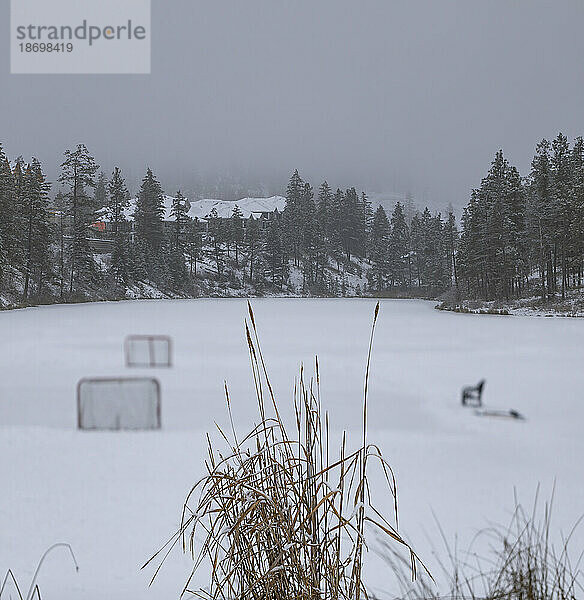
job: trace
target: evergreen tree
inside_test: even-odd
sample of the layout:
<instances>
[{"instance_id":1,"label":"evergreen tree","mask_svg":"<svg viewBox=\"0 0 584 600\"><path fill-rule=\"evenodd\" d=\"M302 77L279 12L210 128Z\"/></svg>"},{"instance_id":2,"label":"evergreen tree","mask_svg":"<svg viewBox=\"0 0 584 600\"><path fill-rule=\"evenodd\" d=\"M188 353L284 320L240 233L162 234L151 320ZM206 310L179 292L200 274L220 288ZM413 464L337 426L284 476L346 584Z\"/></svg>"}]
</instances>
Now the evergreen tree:
<instances>
[{"instance_id":1,"label":"evergreen tree","mask_svg":"<svg viewBox=\"0 0 584 600\"><path fill-rule=\"evenodd\" d=\"M284 237L280 221L277 219L272 219L268 224L265 242L264 252L265 262L270 272L272 283L275 287L282 289L287 279L287 266L286 255L284 247Z\"/></svg>"},{"instance_id":2,"label":"evergreen tree","mask_svg":"<svg viewBox=\"0 0 584 600\"><path fill-rule=\"evenodd\" d=\"M570 230L573 225L572 221L575 213L571 195L572 173L572 158L566 136L560 132L552 143L552 151L551 162L553 181L553 201L554 229L553 233L554 241L554 281L556 281L558 269L561 269L561 297L565 298L568 281L568 267Z\"/></svg>"},{"instance_id":3,"label":"evergreen tree","mask_svg":"<svg viewBox=\"0 0 584 600\"><path fill-rule=\"evenodd\" d=\"M433 293L441 291L447 288L450 283L448 265L446 251L446 246L444 240L444 225L440 213L430 219L426 243L428 261L427 262L427 279L429 286Z\"/></svg>"},{"instance_id":4,"label":"evergreen tree","mask_svg":"<svg viewBox=\"0 0 584 600\"><path fill-rule=\"evenodd\" d=\"M332 199L329 214L329 246L331 255L335 261L337 266L337 271L340 272L340 265L344 257L343 243L342 238L344 211L343 207L344 203L344 198L343 193L338 187Z\"/></svg>"},{"instance_id":5,"label":"evergreen tree","mask_svg":"<svg viewBox=\"0 0 584 600\"><path fill-rule=\"evenodd\" d=\"M174 220L172 239L172 243L174 247L179 249L184 252L184 236L187 224L189 220L187 203L186 199L179 190L172 202L171 215Z\"/></svg>"},{"instance_id":6,"label":"evergreen tree","mask_svg":"<svg viewBox=\"0 0 584 600\"><path fill-rule=\"evenodd\" d=\"M0 289L2 289L4 274L8 266L13 253L15 220L15 205L14 182L13 175L8 158L5 154L0 144Z\"/></svg>"},{"instance_id":7,"label":"evergreen tree","mask_svg":"<svg viewBox=\"0 0 584 600\"><path fill-rule=\"evenodd\" d=\"M286 193L286 205L283 214L283 228L286 238L285 242L289 249L295 266L299 266L300 261L303 237L304 222L303 205L305 191L304 182L296 169L289 182Z\"/></svg>"},{"instance_id":8,"label":"evergreen tree","mask_svg":"<svg viewBox=\"0 0 584 600\"><path fill-rule=\"evenodd\" d=\"M509 167L506 176L506 190L504 202L505 224L505 230L504 234L508 244L506 260L508 265L507 270L508 283L506 285L506 294L518 296L524 287L529 285L529 269L527 218L527 206L525 190L521 176L515 167Z\"/></svg>"},{"instance_id":9,"label":"evergreen tree","mask_svg":"<svg viewBox=\"0 0 584 600\"><path fill-rule=\"evenodd\" d=\"M152 269L152 265L147 263L147 257L150 250L141 239L136 239L134 235L134 241L130 244L129 249L130 264L131 266L130 279L134 281L144 281L151 277Z\"/></svg>"},{"instance_id":10,"label":"evergreen tree","mask_svg":"<svg viewBox=\"0 0 584 600\"><path fill-rule=\"evenodd\" d=\"M50 250L50 235L48 213L48 194L49 186L46 182L39 160L33 158L31 163L27 166L24 177L24 216L26 220L26 227L23 233L22 241L25 256L23 297L27 301L31 291L32 283L35 282L37 296L41 296L46 278L50 276L52 270Z\"/></svg>"},{"instance_id":11,"label":"evergreen tree","mask_svg":"<svg viewBox=\"0 0 584 600\"><path fill-rule=\"evenodd\" d=\"M359 242L359 227L360 221L359 202L355 188L351 188L346 190L341 203L341 219L340 238L345 258L350 262L352 255L357 253Z\"/></svg>"},{"instance_id":12,"label":"evergreen tree","mask_svg":"<svg viewBox=\"0 0 584 600\"><path fill-rule=\"evenodd\" d=\"M95 174L99 167L84 145L79 144L74 151L67 150L64 154L65 160L61 166L62 171L58 181L67 189L66 196L69 203L68 212L72 220L71 242L68 249L69 257L69 292L72 293L81 284L89 283L94 277L96 273L96 268L87 237L89 227L94 219L94 203L87 193L87 189L95 187Z\"/></svg>"},{"instance_id":13,"label":"evergreen tree","mask_svg":"<svg viewBox=\"0 0 584 600\"><path fill-rule=\"evenodd\" d=\"M170 243L168 251L168 270L169 280L172 286L175 291L185 291L189 288L190 284L189 276L185 262L185 256L183 251L178 247Z\"/></svg>"},{"instance_id":14,"label":"evergreen tree","mask_svg":"<svg viewBox=\"0 0 584 600\"><path fill-rule=\"evenodd\" d=\"M584 271L584 139L581 137L576 138L572 152L572 178L570 194L571 194L571 204L573 211L573 224L570 230L570 238L569 242L570 254L570 268L572 276L572 285L578 288L582 286L582 282Z\"/></svg>"},{"instance_id":15,"label":"evergreen tree","mask_svg":"<svg viewBox=\"0 0 584 600\"><path fill-rule=\"evenodd\" d=\"M520 176L515 168L511 167L500 150L492 162L490 170L481 183L481 187L473 192L470 203L463 216L463 235L461 239L459 263L463 268L468 290L473 289L484 298L488 299L500 297L509 298L512 294L516 294L527 277L525 202L525 197Z\"/></svg>"},{"instance_id":16,"label":"evergreen tree","mask_svg":"<svg viewBox=\"0 0 584 600\"><path fill-rule=\"evenodd\" d=\"M174 220L169 260L169 274L174 288L178 290L184 289L188 287L189 281L185 261L185 246L186 242L185 237L189 220L187 202L185 198L179 190L172 202L171 215Z\"/></svg>"},{"instance_id":17,"label":"evergreen tree","mask_svg":"<svg viewBox=\"0 0 584 600\"><path fill-rule=\"evenodd\" d=\"M143 178L134 213L134 219L136 250L143 254L143 263L148 277L152 280L159 283L167 277L166 262L163 255L164 233L164 225L163 220L165 211L162 187L149 167L144 178Z\"/></svg>"},{"instance_id":18,"label":"evergreen tree","mask_svg":"<svg viewBox=\"0 0 584 600\"><path fill-rule=\"evenodd\" d=\"M127 189L125 181L119 168L115 167L108 185L109 197L106 196L107 202L103 206L107 207L107 215L111 223L112 231L115 237L119 231L126 231L128 222L125 215L125 211L130 207L130 200L129 193Z\"/></svg>"},{"instance_id":19,"label":"evergreen tree","mask_svg":"<svg viewBox=\"0 0 584 600\"><path fill-rule=\"evenodd\" d=\"M302 210L303 220L301 230L301 247L303 282L303 289L305 290L316 282L317 257L320 245L320 241L318 238L318 233L316 217L316 206L314 200L313 189L309 183L305 183L302 196Z\"/></svg>"},{"instance_id":20,"label":"evergreen tree","mask_svg":"<svg viewBox=\"0 0 584 600\"><path fill-rule=\"evenodd\" d=\"M114 243L111 260L110 275L116 288L124 290L131 280L132 267L128 233L129 225L124 212L129 208L130 202L128 190L120 169L115 167L108 185L107 210L108 217L111 224Z\"/></svg>"},{"instance_id":21,"label":"evergreen tree","mask_svg":"<svg viewBox=\"0 0 584 600\"><path fill-rule=\"evenodd\" d=\"M450 276L450 283L453 283L456 288L458 288L458 278L457 271L456 256L458 245L459 234L456 223L456 218L454 213L454 209L450 203L447 210L447 219L445 223L445 239Z\"/></svg>"},{"instance_id":22,"label":"evergreen tree","mask_svg":"<svg viewBox=\"0 0 584 600\"><path fill-rule=\"evenodd\" d=\"M8 261L14 269L23 269L26 260L22 240L27 227L26 210L26 201L24 196L25 184L25 174L27 166L22 156L19 156L15 161L12 180L13 184L12 189L13 205L8 212L8 217L10 225L10 232L7 238Z\"/></svg>"},{"instance_id":23,"label":"evergreen tree","mask_svg":"<svg viewBox=\"0 0 584 600\"><path fill-rule=\"evenodd\" d=\"M319 284L321 291L325 291L325 269L328 265L328 260L331 250L331 231L333 204L333 193L327 181L324 181L319 188L315 209L314 225L315 241L315 279Z\"/></svg>"},{"instance_id":24,"label":"evergreen tree","mask_svg":"<svg viewBox=\"0 0 584 600\"><path fill-rule=\"evenodd\" d=\"M68 218L68 210L69 206L68 201L63 192L57 192L54 203L56 221L55 232L56 243L58 248L58 261L57 270L59 282L59 295L62 300L65 292L66 268L66 246L65 242L66 222Z\"/></svg>"},{"instance_id":25,"label":"evergreen tree","mask_svg":"<svg viewBox=\"0 0 584 600\"><path fill-rule=\"evenodd\" d=\"M529 217L530 225L529 229L532 247L536 249L536 258L539 268L542 298L546 300L549 296L555 293L555 284L553 272L553 259L552 254L553 242L552 227L554 219L554 214L552 208L553 188L550 158L550 143L544 139L536 146L536 153L532 162L532 168L530 178L530 206Z\"/></svg>"},{"instance_id":26,"label":"evergreen tree","mask_svg":"<svg viewBox=\"0 0 584 600\"><path fill-rule=\"evenodd\" d=\"M223 257L224 251L223 247L225 238L225 227L222 219L219 218L216 209L213 208L208 218L208 232L213 251L213 256L215 261L218 279L221 279L224 267L224 259Z\"/></svg>"},{"instance_id":27,"label":"evergreen tree","mask_svg":"<svg viewBox=\"0 0 584 600\"><path fill-rule=\"evenodd\" d=\"M249 281L252 285L254 282L254 272L257 262L260 257L262 245L262 232L260 222L251 215L247 222L247 225L245 231L245 242L247 250L247 254L249 263Z\"/></svg>"},{"instance_id":28,"label":"evergreen tree","mask_svg":"<svg viewBox=\"0 0 584 600\"><path fill-rule=\"evenodd\" d=\"M120 231L114 239L114 244L112 252L110 269L109 273L115 288L119 291L125 292L125 288L132 282L133 276L137 271L134 267L132 256L132 252L126 232Z\"/></svg>"},{"instance_id":29,"label":"evergreen tree","mask_svg":"<svg viewBox=\"0 0 584 600\"><path fill-rule=\"evenodd\" d=\"M326 238L330 238L331 218L333 195L332 191L327 181L324 181L319 188L316 209L316 218L320 228Z\"/></svg>"},{"instance_id":30,"label":"evergreen tree","mask_svg":"<svg viewBox=\"0 0 584 600\"><path fill-rule=\"evenodd\" d=\"M434 279L433 272L433 256L432 231L432 216L427 206L420 216L420 228L421 244L420 253L421 257L419 274L421 286L432 287Z\"/></svg>"},{"instance_id":31,"label":"evergreen tree","mask_svg":"<svg viewBox=\"0 0 584 600\"><path fill-rule=\"evenodd\" d=\"M457 257L457 261L459 266L459 271L466 282L466 292L468 296L473 292L478 292L483 288L481 283L484 271L484 264L482 254L482 212L478 200L478 194L477 190L473 190L468 206L463 209L462 222L462 232L460 237L459 250Z\"/></svg>"},{"instance_id":32,"label":"evergreen tree","mask_svg":"<svg viewBox=\"0 0 584 600\"><path fill-rule=\"evenodd\" d=\"M390 226L387 216L383 206L379 205L375 213L372 226L371 237L371 267L368 273L369 287L378 291L383 291L386 287L389 274L388 253L389 246Z\"/></svg>"},{"instance_id":33,"label":"evergreen tree","mask_svg":"<svg viewBox=\"0 0 584 600\"><path fill-rule=\"evenodd\" d=\"M412 272L415 276L418 288L421 288L422 284L422 273L424 269L424 235L422 221L422 217L420 213L416 213L412 218L410 226L410 238L411 258Z\"/></svg>"},{"instance_id":34,"label":"evergreen tree","mask_svg":"<svg viewBox=\"0 0 584 600\"><path fill-rule=\"evenodd\" d=\"M201 257L203 246L203 238L201 229L201 225L198 219L194 218L189 220L186 225L185 238L185 250L189 265L189 269L191 277L197 277L197 264Z\"/></svg>"},{"instance_id":35,"label":"evergreen tree","mask_svg":"<svg viewBox=\"0 0 584 600\"><path fill-rule=\"evenodd\" d=\"M231 217L231 236L235 250L235 257L236 267L239 267L239 250L244 238L243 218L243 214L237 203L233 209Z\"/></svg>"},{"instance_id":36,"label":"evergreen tree","mask_svg":"<svg viewBox=\"0 0 584 600\"><path fill-rule=\"evenodd\" d=\"M408 272L409 250L409 233L404 214L402 205L399 201L395 206L390 222L391 228L389 237L388 260L389 271L392 283L396 283L404 288L407 281Z\"/></svg>"},{"instance_id":37,"label":"evergreen tree","mask_svg":"<svg viewBox=\"0 0 584 600\"><path fill-rule=\"evenodd\" d=\"M149 167L142 181L134 215L135 223L135 235L137 240L143 242L147 252L152 256L156 256L159 252L163 242L164 236L163 220L165 209L162 189L158 181Z\"/></svg>"},{"instance_id":38,"label":"evergreen tree","mask_svg":"<svg viewBox=\"0 0 584 600\"><path fill-rule=\"evenodd\" d=\"M371 230L373 222L373 212L371 204L365 192L362 192L361 197L361 209L363 217L363 257L368 258L370 257L371 247Z\"/></svg>"}]
</instances>

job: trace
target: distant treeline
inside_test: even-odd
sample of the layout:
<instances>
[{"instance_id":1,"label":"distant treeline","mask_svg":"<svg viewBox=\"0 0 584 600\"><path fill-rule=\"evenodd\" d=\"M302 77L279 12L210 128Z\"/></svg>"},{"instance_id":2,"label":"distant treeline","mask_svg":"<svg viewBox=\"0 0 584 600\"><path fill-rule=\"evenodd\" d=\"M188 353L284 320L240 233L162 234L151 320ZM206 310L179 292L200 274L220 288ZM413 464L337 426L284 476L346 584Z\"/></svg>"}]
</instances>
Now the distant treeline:
<instances>
[{"instance_id":1,"label":"distant treeline","mask_svg":"<svg viewBox=\"0 0 584 600\"><path fill-rule=\"evenodd\" d=\"M150 168L143 178L131 222L127 216L131 198L121 171L116 166L108 180L84 145L65 152L58 183L60 189L52 203L41 164L34 157L28 164L20 157L11 162L0 147L0 293L25 303L124 297L130 286L146 282L163 291L193 296L207 280L221 284L222 289L248 287L249 292L285 291L316 295L372 294L433 296L454 289L458 298L508 299L534 293L546 299L565 295L570 288L581 287L584 261L584 141L578 137L571 147L561 133L551 144L544 139L537 147L530 175L524 179L498 151L488 173L463 212L460 234L452 207L443 215L415 209L413 202L397 202L389 216L381 205L374 209L366 194L353 188L334 191L325 180L316 190L295 171L287 185L285 210L246 220L237 205L229 218L220 218L215 211L202 221L188 217L188 202L179 191L174 196L170 220L165 219L162 187ZM106 256L100 255L92 245L101 234L92 226L104 216L108 223Z\"/></svg>"}]
</instances>

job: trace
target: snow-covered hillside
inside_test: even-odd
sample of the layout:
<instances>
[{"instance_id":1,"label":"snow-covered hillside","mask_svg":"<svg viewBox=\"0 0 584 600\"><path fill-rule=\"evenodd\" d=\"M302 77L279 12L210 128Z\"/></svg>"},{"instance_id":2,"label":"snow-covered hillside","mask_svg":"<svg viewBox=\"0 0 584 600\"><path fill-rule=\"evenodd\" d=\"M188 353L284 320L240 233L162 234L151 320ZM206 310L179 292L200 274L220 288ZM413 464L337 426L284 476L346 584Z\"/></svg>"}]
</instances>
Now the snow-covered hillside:
<instances>
[{"instance_id":1,"label":"snow-covered hillside","mask_svg":"<svg viewBox=\"0 0 584 600\"><path fill-rule=\"evenodd\" d=\"M253 421L256 406L244 332L245 300L191 300L183 301L141 301L42 307L0 313L2 377L0 381L0 573L11 567L27 587L41 553L57 540L72 543L81 569L76 575L65 554L51 556L38 579L44 598L66 600L126 600L133 598L164 600L178 597L192 563L176 550L152 587L147 587L152 570L140 571L140 567L176 529L184 496L203 471L204 432L228 424L223 399L223 380L228 381L235 423L242 431ZM584 380L584 320L466 315L438 311L424 301L382 301L373 357L370 391L370 441L380 444L398 480L400 529L436 574L440 571L428 539L441 549L433 511L450 541L463 548L488 521L507 522L513 505L513 487L528 505L539 483L546 498L556 479L555 522L566 531L582 513L584 438L581 434ZM364 369L374 300L321 300L267 299L253 301L267 365L283 413L290 419L293 381L302 360L308 373L315 353L319 356L323 405L329 410L332 430L348 429L352 447L358 444ZM137 433L77 432L75 387L80 377L107 376L155 375L162 384L162 431ZM123 361L122 341L130 332L171 334L175 343L175 367L164 370L125 369ZM524 421L480 418L459 405L460 388L486 377L484 403L493 408L516 408L528 418ZM367 573L378 598L393 598L396 591L389 569L369 552ZM583 530L577 530L573 539L575 554L584 547ZM381 489L381 474L371 474L372 494ZM381 497L376 501L390 511L390 498Z\"/></svg>"}]
</instances>

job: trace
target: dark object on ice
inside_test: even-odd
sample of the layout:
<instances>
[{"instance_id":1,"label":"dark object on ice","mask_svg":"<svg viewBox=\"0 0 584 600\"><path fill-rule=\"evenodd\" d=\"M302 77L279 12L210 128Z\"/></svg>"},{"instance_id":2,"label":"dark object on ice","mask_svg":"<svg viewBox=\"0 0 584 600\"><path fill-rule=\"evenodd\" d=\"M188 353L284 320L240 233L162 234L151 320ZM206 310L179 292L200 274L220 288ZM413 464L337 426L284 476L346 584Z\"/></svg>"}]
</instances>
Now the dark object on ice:
<instances>
[{"instance_id":1,"label":"dark object on ice","mask_svg":"<svg viewBox=\"0 0 584 600\"><path fill-rule=\"evenodd\" d=\"M483 416L500 417L511 418L521 420L525 420L525 417L520 413L514 409L504 410L493 410L486 409L482 410L476 410L475 413L478 416Z\"/></svg>"},{"instance_id":2,"label":"dark object on ice","mask_svg":"<svg viewBox=\"0 0 584 600\"><path fill-rule=\"evenodd\" d=\"M478 407L482 406L482 394L484 386L486 382L483 378L476 386L467 386L462 389L462 405L465 406L469 405L470 406Z\"/></svg>"}]
</instances>

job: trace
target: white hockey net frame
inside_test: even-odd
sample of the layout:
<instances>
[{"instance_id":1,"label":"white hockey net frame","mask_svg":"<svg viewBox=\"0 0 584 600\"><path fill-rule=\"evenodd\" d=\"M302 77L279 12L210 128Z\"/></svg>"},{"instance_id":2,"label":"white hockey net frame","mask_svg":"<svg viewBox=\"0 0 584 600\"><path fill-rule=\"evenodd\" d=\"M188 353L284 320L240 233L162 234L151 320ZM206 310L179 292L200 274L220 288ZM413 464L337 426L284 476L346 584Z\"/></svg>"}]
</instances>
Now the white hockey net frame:
<instances>
[{"instance_id":1,"label":"white hockey net frame","mask_svg":"<svg viewBox=\"0 0 584 600\"><path fill-rule=\"evenodd\" d=\"M77 385L77 421L78 429L83 430L154 430L161 429L161 390L159 380L149 377L96 377L94 378L82 378ZM122 421L121 415L117 415L113 423L105 424L106 419L103 419L102 424L96 423L95 414L93 420L85 417L91 409L88 403L95 402L95 398L88 400L85 396L84 391L87 386L97 386L102 385L107 386L111 389L117 387L121 391L125 383L129 384L129 388L142 384L149 387L152 392L149 397L154 400L154 404L149 407L150 419L149 423L145 422L138 426L130 422ZM136 400L135 392L128 394L127 398L123 399L123 392L118 399L118 406L124 408L124 401L131 410L131 402ZM110 407L115 414L115 411L111 396L109 397Z\"/></svg>"},{"instance_id":2,"label":"white hockey net frame","mask_svg":"<svg viewBox=\"0 0 584 600\"><path fill-rule=\"evenodd\" d=\"M172 367L173 351L173 345L171 337L167 335L128 335L124 341L124 349L125 363L127 367L138 367L147 368L168 367ZM165 348L164 353L159 349Z\"/></svg>"}]
</instances>

